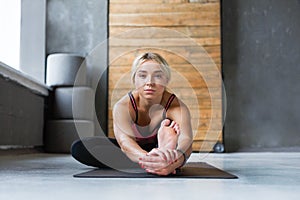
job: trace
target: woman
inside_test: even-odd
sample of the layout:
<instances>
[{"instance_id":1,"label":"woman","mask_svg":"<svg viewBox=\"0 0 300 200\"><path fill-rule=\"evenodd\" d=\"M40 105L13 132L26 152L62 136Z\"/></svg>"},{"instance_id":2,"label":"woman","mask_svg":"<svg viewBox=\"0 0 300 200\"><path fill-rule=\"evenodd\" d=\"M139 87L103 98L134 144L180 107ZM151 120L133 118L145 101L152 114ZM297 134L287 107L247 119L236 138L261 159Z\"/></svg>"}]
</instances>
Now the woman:
<instances>
[{"instance_id":1,"label":"woman","mask_svg":"<svg viewBox=\"0 0 300 200\"><path fill-rule=\"evenodd\" d=\"M166 61L158 54L149 52L151 53L145 53L135 59L132 68L132 81L136 89L130 92L116 103L113 109L113 124L116 141L110 140L120 147L122 151L131 162L136 163L147 172L159 175L167 175L172 173L176 173L176 169L182 167L192 152L191 146L192 142L192 130L189 110L186 105L182 102L173 94L167 91L166 87L170 80L170 69ZM72 155L78 160L86 164L83 157L78 156L78 149L82 149L82 143L76 141L72 148ZM86 153L86 157L91 156Z\"/></svg>"}]
</instances>

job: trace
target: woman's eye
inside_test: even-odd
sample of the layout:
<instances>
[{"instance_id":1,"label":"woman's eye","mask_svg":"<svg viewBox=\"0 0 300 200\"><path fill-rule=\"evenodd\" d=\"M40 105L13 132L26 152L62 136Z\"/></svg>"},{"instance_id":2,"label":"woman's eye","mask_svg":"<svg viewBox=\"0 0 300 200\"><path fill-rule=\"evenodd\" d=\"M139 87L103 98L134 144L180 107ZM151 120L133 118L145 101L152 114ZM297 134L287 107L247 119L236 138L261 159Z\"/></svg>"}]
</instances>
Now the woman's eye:
<instances>
[{"instance_id":1,"label":"woman's eye","mask_svg":"<svg viewBox=\"0 0 300 200\"><path fill-rule=\"evenodd\" d=\"M142 78L146 78L146 75L142 74L139 74L138 77Z\"/></svg>"}]
</instances>

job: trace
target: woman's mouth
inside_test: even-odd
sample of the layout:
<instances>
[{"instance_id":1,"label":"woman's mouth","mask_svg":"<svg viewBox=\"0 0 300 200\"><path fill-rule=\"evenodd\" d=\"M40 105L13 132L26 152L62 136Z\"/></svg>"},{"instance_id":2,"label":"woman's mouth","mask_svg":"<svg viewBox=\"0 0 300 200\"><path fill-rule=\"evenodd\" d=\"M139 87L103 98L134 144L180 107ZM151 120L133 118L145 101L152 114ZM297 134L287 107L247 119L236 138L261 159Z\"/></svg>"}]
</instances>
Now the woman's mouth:
<instances>
[{"instance_id":1,"label":"woman's mouth","mask_svg":"<svg viewBox=\"0 0 300 200\"><path fill-rule=\"evenodd\" d=\"M154 93L156 91L152 89L145 89L144 92L148 94Z\"/></svg>"}]
</instances>

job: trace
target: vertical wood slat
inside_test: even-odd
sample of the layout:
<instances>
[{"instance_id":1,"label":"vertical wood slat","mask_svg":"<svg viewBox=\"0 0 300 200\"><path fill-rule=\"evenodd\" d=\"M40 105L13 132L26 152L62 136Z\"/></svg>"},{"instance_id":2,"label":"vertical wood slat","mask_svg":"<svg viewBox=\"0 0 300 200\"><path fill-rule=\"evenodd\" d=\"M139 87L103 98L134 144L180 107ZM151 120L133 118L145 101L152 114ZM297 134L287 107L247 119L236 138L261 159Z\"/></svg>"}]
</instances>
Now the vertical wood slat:
<instances>
[{"instance_id":1,"label":"vertical wood slat","mask_svg":"<svg viewBox=\"0 0 300 200\"><path fill-rule=\"evenodd\" d=\"M172 48L184 54L188 53L191 58L196 59L201 71L207 79L199 76L191 64L186 60L177 55L162 50L154 49L158 53L162 54L176 73L170 86L182 100L188 104L192 114L192 123L198 124L198 127L192 127L195 134L193 150L210 152L213 146L217 141L222 142L222 102L220 69L221 65L220 14L220 4L219 0L194 0L193 2L188 0L153 0L150 2L147 0L110 0L109 35L114 38L110 43L109 50L110 57L109 92L109 136L113 138L112 119L111 110L114 103L123 95L133 88L129 80L131 64L134 58L145 50L138 49L150 45L159 48L161 44L165 44L164 48ZM191 37L198 45L202 45L207 53L215 63L211 63L205 59L205 54L199 52L193 51L191 46L185 46L185 39L171 38L168 34L164 36L163 32L149 34L149 27L156 27L165 28L184 35L187 39ZM141 28L146 28L144 34ZM215 124L209 124L212 119ZM136 28L142 31L135 32ZM193 98L190 93L194 93ZM122 34L126 32L131 34ZM145 38L148 33L149 37ZM194 103L197 101L198 105Z\"/></svg>"},{"instance_id":2,"label":"vertical wood slat","mask_svg":"<svg viewBox=\"0 0 300 200\"><path fill-rule=\"evenodd\" d=\"M193 12L202 13L206 12L211 13L215 15L219 15L220 13L214 11L220 9L220 4L218 3L210 3L202 4L198 3L194 4L186 3L162 3L158 5L153 6L152 2L148 1L148 2L144 4L130 3L123 4L111 3L110 6L110 11L112 15L125 13L126 14L133 14L154 13L167 13L186 12L190 13Z\"/></svg>"}]
</instances>

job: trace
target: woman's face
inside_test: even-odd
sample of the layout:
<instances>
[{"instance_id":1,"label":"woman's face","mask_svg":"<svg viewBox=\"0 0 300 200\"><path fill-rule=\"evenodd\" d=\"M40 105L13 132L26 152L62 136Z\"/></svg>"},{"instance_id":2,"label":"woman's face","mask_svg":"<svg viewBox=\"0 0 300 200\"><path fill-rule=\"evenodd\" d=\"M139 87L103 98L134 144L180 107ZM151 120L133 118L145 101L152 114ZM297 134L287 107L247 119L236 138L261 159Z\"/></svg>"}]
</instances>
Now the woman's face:
<instances>
[{"instance_id":1,"label":"woman's face","mask_svg":"<svg viewBox=\"0 0 300 200\"><path fill-rule=\"evenodd\" d=\"M161 69L160 65L157 62L149 60L151 61L145 61L145 62L141 64L136 73L135 78L135 86L136 88L143 97L147 99L153 99L156 97L161 97L164 91L167 84L168 84L168 80L167 78Z\"/></svg>"}]
</instances>

